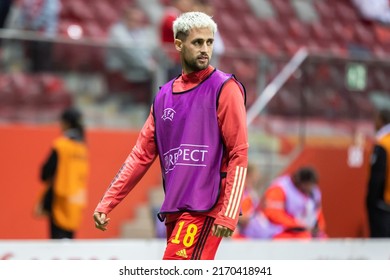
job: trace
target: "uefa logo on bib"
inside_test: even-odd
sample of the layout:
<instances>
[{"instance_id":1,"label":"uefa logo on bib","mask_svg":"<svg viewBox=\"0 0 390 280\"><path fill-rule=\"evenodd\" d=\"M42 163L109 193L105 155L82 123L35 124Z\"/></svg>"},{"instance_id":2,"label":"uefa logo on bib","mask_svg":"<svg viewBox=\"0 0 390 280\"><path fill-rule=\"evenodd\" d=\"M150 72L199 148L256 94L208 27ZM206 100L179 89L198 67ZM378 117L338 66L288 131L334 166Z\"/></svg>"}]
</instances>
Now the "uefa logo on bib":
<instances>
[{"instance_id":1,"label":"uefa logo on bib","mask_svg":"<svg viewBox=\"0 0 390 280\"><path fill-rule=\"evenodd\" d=\"M162 118L165 122L168 118L168 120L173 121L174 116L176 112L171 108L168 108L164 109L164 112L162 116Z\"/></svg>"}]
</instances>

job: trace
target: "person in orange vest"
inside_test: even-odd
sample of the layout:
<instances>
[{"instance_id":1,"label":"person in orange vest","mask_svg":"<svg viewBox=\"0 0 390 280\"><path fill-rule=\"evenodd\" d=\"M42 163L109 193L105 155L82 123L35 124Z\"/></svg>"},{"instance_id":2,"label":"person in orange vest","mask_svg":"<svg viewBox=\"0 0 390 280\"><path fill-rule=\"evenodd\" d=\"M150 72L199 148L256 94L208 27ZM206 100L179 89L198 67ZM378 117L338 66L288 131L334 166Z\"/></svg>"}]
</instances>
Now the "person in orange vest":
<instances>
[{"instance_id":1,"label":"person in orange vest","mask_svg":"<svg viewBox=\"0 0 390 280\"><path fill-rule=\"evenodd\" d=\"M46 186L45 191L35 210L38 216L44 215L48 217L50 228L50 239L59 239L64 238L73 239L76 231L80 228L83 210L86 205L87 180L89 167L87 149L84 134L84 128L81 121L81 113L77 110L73 108L69 108L62 113L60 120L62 131L62 135L55 140L50 155L41 167L41 180Z\"/></svg>"},{"instance_id":2,"label":"person in orange vest","mask_svg":"<svg viewBox=\"0 0 390 280\"><path fill-rule=\"evenodd\" d=\"M316 172L313 168L307 167L301 167L291 175L285 175L275 179L266 191L263 196L256 212L250 219L244 231L245 236L252 238L269 238L273 239L282 238L309 238L326 237L325 228L325 221L321 205L321 193L318 184L318 177Z\"/></svg>"},{"instance_id":3,"label":"person in orange vest","mask_svg":"<svg viewBox=\"0 0 390 280\"><path fill-rule=\"evenodd\" d=\"M375 123L375 127L377 131L376 136L376 143L373 148L369 175L366 203L370 232L370 237L377 238L390 237L390 180L389 176L390 172L390 166L387 159L390 157L390 110L386 109L382 109L376 114Z\"/></svg>"}]
</instances>

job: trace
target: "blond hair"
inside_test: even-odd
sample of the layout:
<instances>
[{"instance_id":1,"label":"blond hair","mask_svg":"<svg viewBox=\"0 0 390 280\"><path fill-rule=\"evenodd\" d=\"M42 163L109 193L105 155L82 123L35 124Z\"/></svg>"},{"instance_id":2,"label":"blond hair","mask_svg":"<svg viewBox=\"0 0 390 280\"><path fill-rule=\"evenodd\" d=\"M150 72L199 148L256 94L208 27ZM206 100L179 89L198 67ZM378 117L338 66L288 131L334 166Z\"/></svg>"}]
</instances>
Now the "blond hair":
<instances>
[{"instance_id":1,"label":"blond hair","mask_svg":"<svg viewBox=\"0 0 390 280\"><path fill-rule=\"evenodd\" d=\"M200 12L188 12L182 14L173 22L173 26L174 38L177 38L178 34L183 34L185 37L188 36L190 30L194 28L208 28L215 34L217 30L217 25L213 19L208 15L204 13Z\"/></svg>"}]
</instances>

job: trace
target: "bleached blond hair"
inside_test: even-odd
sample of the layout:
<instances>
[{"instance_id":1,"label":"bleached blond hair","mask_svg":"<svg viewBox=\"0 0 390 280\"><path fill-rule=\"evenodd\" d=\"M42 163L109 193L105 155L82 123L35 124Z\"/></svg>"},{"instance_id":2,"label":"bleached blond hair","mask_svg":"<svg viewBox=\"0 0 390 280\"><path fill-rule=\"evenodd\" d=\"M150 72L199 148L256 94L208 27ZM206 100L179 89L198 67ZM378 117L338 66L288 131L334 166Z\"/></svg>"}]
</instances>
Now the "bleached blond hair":
<instances>
[{"instance_id":1,"label":"bleached blond hair","mask_svg":"<svg viewBox=\"0 0 390 280\"><path fill-rule=\"evenodd\" d=\"M178 34L183 34L184 36L188 36L190 30L194 28L210 28L211 31L215 34L217 30L217 25L213 19L208 15L204 13L200 12L189 12L181 14L173 23L173 26L174 38L177 38Z\"/></svg>"}]
</instances>

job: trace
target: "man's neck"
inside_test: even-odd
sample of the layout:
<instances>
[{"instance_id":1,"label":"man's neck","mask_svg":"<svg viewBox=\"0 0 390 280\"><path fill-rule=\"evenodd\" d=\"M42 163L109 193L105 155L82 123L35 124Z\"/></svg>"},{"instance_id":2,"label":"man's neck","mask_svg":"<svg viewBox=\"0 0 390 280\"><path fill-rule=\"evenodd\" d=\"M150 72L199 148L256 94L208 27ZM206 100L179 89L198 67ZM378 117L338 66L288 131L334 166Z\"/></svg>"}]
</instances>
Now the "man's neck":
<instances>
[{"instance_id":1,"label":"man's neck","mask_svg":"<svg viewBox=\"0 0 390 280\"><path fill-rule=\"evenodd\" d=\"M214 71L214 66L213 68L210 64L207 68L199 71L195 71L187 74L184 73L175 80L173 87L173 91L176 92L180 92L188 90L195 87L196 86L205 79Z\"/></svg>"},{"instance_id":2,"label":"man's neck","mask_svg":"<svg viewBox=\"0 0 390 280\"><path fill-rule=\"evenodd\" d=\"M183 70L182 76L182 79L185 81L195 82L198 80L204 80L214 69L215 68L210 65L206 68L198 71L194 71L187 73L186 74Z\"/></svg>"}]
</instances>

